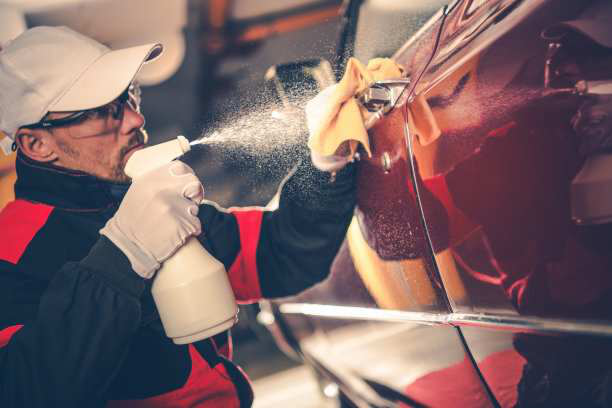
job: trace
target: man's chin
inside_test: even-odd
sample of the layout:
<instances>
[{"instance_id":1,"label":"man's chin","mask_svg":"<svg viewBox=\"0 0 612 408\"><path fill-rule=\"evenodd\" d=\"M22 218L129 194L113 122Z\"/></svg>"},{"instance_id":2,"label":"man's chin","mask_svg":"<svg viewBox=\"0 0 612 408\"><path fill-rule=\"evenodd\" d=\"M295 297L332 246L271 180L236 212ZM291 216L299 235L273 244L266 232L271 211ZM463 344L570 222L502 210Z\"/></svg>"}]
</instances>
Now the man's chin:
<instances>
[{"instance_id":1,"label":"man's chin","mask_svg":"<svg viewBox=\"0 0 612 408\"><path fill-rule=\"evenodd\" d=\"M125 174L123 168L115 168L110 175L106 176L97 176L99 179L110 182L117 183L129 183L131 182L131 178Z\"/></svg>"},{"instance_id":2,"label":"man's chin","mask_svg":"<svg viewBox=\"0 0 612 408\"><path fill-rule=\"evenodd\" d=\"M129 183L131 182L131 178L128 176L122 171L121 174L116 177L113 181L117 183Z\"/></svg>"},{"instance_id":3,"label":"man's chin","mask_svg":"<svg viewBox=\"0 0 612 408\"><path fill-rule=\"evenodd\" d=\"M124 170L129 160L133 154L137 151L142 149L146 146L148 139L148 135L145 129L138 129L136 132L136 137L137 143L123 152L121 159L121 169L117 169L118 171L114 178L118 182L130 182L131 178L126 174Z\"/></svg>"}]
</instances>

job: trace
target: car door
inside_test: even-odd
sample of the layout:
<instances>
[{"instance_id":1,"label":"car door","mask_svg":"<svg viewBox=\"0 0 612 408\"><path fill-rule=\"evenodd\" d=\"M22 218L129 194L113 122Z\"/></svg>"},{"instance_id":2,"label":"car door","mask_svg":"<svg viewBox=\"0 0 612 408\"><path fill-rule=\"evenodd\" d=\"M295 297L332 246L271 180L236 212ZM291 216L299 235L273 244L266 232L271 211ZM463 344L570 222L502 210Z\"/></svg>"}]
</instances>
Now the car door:
<instances>
[{"instance_id":1,"label":"car door","mask_svg":"<svg viewBox=\"0 0 612 408\"><path fill-rule=\"evenodd\" d=\"M607 79L587 69L590 61L599 66L609 55L607 49L580 30L599 17L612 22L612 11L601 2L557 1L464 0L449 12L435 56L421 79L409 104L411 152L417 171L417 188L438 270L450 305L449 322L459 327L484 380L502 406L606 406L610 400L612 296L610 225L599 220L593 225L575 218L585 192L579 178L592 157L583 148L594 140L577 125L597 107L609 108L606 97L579 90L580 81ZM591 128L604 133L603 122L592 121ZM562 70L569 65L575 67L571 74ZM601 150L589 147L600 158Z\"/></svg>"},{"instance_id":2,"label":"car door","mask_svg":"<svg viewBox=\"0 0 612 408\"><path fill-rule=\"evenodd\" d=\"M292 335L296 335L301 354L321 373L339 385L342 392L354 401L363 401L374 406L386 406L391 403L402 403L406 406L445 406L488 407L495 404L476 370L461 333L447 322L450 309L430 246L416 194L416 187L404 132L406 121L404 109L396 109L370 131L372 157L363 156L357 165L358 205L346 241L337 257L327 280L297 296L275 302L276 317ZM438 12L392 56L415 80L405 91L409 96L433 56L446 15L445 9ZM310 330L302 330L305 321L309 322ZM356 38L357 48L364 43Z\"/></svg>"}]
</instances>

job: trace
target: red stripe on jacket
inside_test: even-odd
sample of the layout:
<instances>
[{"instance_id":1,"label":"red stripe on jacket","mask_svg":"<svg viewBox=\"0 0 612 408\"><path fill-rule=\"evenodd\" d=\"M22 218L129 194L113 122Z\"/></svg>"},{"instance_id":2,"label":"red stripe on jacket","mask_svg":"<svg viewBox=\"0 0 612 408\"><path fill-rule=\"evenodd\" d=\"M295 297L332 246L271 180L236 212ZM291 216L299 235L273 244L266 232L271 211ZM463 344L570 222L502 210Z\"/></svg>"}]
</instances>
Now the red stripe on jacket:
<instances>
[{"instance_id":1,"label":"red stripe on jacket","mask_svg":"<svg viewBox=\"0 0 612 408\"><path fill-rule=\"evenodd\" d=\"M247 211L231 211L238 223L241 249L238 255L229 270L229 279L236 298L240 302L250 302L258 300L262 297L257 269L256 257L256 253L260 235L263 213L261 210L251 210Z\"/></svg>"},{"instance_id":2,"label":"red stripe on jacket","mask_svg":"<svg viewBox=\"0 0 612 408\"><path fill-rule=\"evenodd\" d=\"M29 244L36 234L45 224L54 207L43 204L38 204L23 200L15 200L6 205L0 214L0 259L7 261L13 264L17 264Z\"/></svg>"},{"instance_id":3,"label":"red stripe on jacket","mask_svg":"<svg viewBox=\"0 0 612 408\"><path fill-rule=\"evenodd\" d=\"M1 348L7 345L14 334L24 326L22 325L14 325L16 326L11 326L6 328L2 330L0 330L0 348Z\"/></svg>"}]
</instances>

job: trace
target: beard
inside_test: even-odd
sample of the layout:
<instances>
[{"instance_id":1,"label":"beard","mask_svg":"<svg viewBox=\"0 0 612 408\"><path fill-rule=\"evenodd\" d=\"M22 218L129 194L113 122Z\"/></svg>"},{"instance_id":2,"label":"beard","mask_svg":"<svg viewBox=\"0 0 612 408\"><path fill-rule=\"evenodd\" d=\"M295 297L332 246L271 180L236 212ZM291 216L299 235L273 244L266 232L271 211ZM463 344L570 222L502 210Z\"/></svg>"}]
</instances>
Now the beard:
<instances>
[{"instance_id":1,"label":"beard","mask_svg":"<svg viewBox=\"0 0 612 408\"><path fill-rule=\"evenodd\" d=\"M71 146L60 139L56 139L56 143L58 148L65 154L69 157L74 160L78 160L80 156L80 152L76 149L75 149Z\"/></svg>"},{"instance_id":2,"label":"beard","mask_svg":"<svg viewBox=\"0 0 612 408\"><path fill-rule=\"evenodd\" d=\"M130 150L139 145L147 144L148 139L148 135L145 129L137 129L134 133L134 137L130 139L128 144L120 149L116 163L110 165L110 180L115 182L124 183L128 183L132 180L125 172L125 168L127 161L125 159Z\"/></svg>"}]
</instances>

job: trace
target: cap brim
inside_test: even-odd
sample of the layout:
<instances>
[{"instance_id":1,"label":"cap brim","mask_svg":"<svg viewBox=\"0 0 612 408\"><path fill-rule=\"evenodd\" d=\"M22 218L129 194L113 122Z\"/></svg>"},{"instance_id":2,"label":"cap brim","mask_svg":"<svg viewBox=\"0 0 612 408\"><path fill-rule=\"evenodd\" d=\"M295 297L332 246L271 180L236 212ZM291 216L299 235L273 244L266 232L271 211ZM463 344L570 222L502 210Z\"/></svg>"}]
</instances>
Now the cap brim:
<instances>
[{"instance_id":1,"label":"cap brim","mask_svg":"<svg viewBox=\"0 0 612 408\"><path fill-rule=\"evenodd\" d=\"M162 44L148 44L139 46L110 51L102 56L91 65L75 82L68 90L48 107L47 111L53 112L78 111L98 107L113 101L128 87L143 64L156 58L162 51Z\"/></svg>"},{"instance_id":2,"label":"cap brim","mask_svg":"<svg viewBox=\"0 0 612 408\"><path fill-rule=\"evenodd\" d=\"M184 35L181 31L167 33L160 33L156 34L155 40L163 45L163 52L156 60L154 64L146 64L141 68L136 77L137 81L142 85L156 85L166 80L176 73L183 61L185 54L186 47Z\"/></svg>"}]
</instances>

